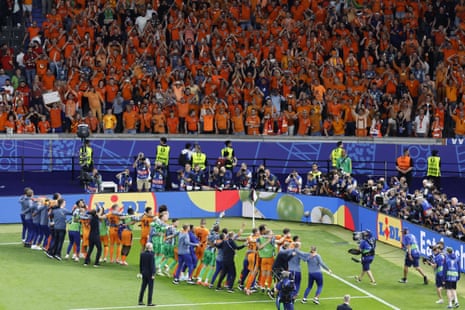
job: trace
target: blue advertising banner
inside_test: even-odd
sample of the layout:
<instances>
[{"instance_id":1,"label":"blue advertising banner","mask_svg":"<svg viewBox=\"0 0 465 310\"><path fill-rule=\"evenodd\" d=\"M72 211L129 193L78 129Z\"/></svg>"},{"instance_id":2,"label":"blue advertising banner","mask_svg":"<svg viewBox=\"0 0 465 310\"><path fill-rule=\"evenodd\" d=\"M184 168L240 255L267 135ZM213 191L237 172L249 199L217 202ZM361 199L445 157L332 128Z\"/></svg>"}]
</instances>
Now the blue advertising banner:
<instances>
[{"instance_id":1,"label":"blue advertising banner","mask_svg":"<svg viewBox=\"0 0 465 310\"><path fill-rule=\"evenodd\" d=\"M206 191L202 192L188 192L144 193L116 193L72 195L64 195L63 197L67 203L66 208L70 210L76 201L83 198L91 209L97 206L109 209L113 204L117 204L123 207L125 212L130 208L134 209L138 213L143 213L146 207L151 207L157 209L160 205L164 204L168 206L171 218L203 218L216 217L220 212L225 211L227 216L234 217L240 217L242 214L242 205L240 201L238 191ZM13 197L9 196L0 198L0 224L16 223L20 223L20 217L21 207L19 203L19 197ZM41 197L39 194L35 197Z\"/></svg>"},{"instance_id":2,"label":"blue advertising banner","mask_svg":"<svg viewBox=\"0 0 465 310\"><path fill-rule=\"evenodd\" d=\"M344 146L352 160L358 164L353 166L354 174L375 175L383 175L385 169L395 172L395 159L400 156L405 148L409 148L415 166L414 173L415 177L425 175L427 164L426 160L433 149L438 150L441 156L444 170L453 172L455 176L465 176L465 145L458 139L454 144L452 140L445 145L410 145L386 144L366 142L345 142ZM294 167L298 167L305 171L310 169L313 162L328 161L331 150L336 146L334 141L309 141L282 142L270 140L232 140L236 156L240 162L244 161L251 166L257 166L265 162L267 166L273 167L273 173L287 173ZM24 168L28 171L40 170L59 171L68 171L72 169L72 157L77 158L81 144L81 140L77 138L55 138L57 139L32 140L10 139L0 140L0 171L20 171ZM119 171L124 168L131 166L134 158L141 151L148 157L154 160L158 138L152 140L135 138L133 139L106 139L92 138L91 142L94 152L94 159L97 169L104 171ZM224 146L224 141L212 140L199 140L203 152L205 152L211 165L220 155L220 151ZM171 165L177 166L177 157L187 142L194 143L194 139L188 140L168 140L171 150ZM75 159L75 168L79 165ZM447 172L442 174L447 177Z\"/></svg>"}]
</instances>

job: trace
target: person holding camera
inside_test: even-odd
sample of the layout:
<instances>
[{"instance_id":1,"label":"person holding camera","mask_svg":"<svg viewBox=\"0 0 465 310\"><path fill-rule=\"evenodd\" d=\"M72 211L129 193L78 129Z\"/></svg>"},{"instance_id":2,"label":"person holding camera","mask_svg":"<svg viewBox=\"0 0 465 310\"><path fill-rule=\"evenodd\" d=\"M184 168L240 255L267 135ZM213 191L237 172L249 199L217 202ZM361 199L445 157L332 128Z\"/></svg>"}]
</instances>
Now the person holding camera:
<instances>
[{"instance_id":1,"label":"person holding camera","mask_svg":"<svg viewBox=\"0 0 465 310\"><path fill-rule=\"evenodd\" d=\"M362 239L360 240L359 249L361 253L361 257L362 271L360 275L355 277L356 281L360 282L365 274L367 274L370 280L370 284L376 285L376 282L370 268L370 266L374 259L375 253L376 243L376 239L372 235L371 231L367 230L362 233Z\"/></svg>"},{"instance_id":2,"label":"person holding camera","mask_svg":"<svg viewBox=\"0 0 465 310\"><path fill-rule=\"evenodd\" d=\"M294 169L288 176L285 180L285 182L287 185L287 192L290 193L299 193L301 192L302 184L302 177L298 174L297 170Z\"/></svg>"},{"instance_id":3,"label":"person holding camera","mask_svg":"<svg viewBox=\"0 0 465 310\"><path fill-rule=\"evenodd\" d=\"M408 268L413 266L423 277L425 286L429 283L426 275L422 269L419 265L420 253L418 244L415 235L409 232L408 228L404 227L402 231L403 234L402 239L402 245L406 253L405 261L403 271L403 277L398 281L401 283L407 283Z\"/></svg>"},{"instance_id":4,"label":"person holding camera","mask_svg":"<svg viewBox=\"0 0 465 310\"><path fill-rule=\"evenodd\" d=\"M162 164L162 163L157 161L153 170L151 181L151 190L152 192L156 192L165 191L166 181L166 173Z\"/></svg>"},{"instance_id":5,"label":"person holding camera","mask_svg":"<svg viewBox=\"0 0 465 310\"><path fill-rule=\"evenodd\" d=\"M281 279L276 285L274 289L274 293L276 297L276 306L278 310L281 309L281 303L284 310L294 310L294 304L295 300L293 295L295 290L295 285L294 281L291 277L291 273L288 271L281 271Z\"/></svg>"},{"instance_id":6,"label":"person holding camera","mask_svg":"<svg viewBox=\"0 0 465 310\"><path fill-rule=\"evenodd\" d=\"M125 169L125 170L121 172L116 175L116 178L118 182L117 184L118 186L118 192L129 192L130 189L132 185L132 176L131 178L130 173L129 169Z\"/></svg>"},{"instance_id":7,"label":"person holding camera","mask_svg":"<svg viewBox=\"0 0 465 310\"><path fill-rule=\"evenodd\" d=\"M92 173L89 177L87 187L87 192L90 193L97 193L101 192L102 188L101 189L102 181L102 177L101 175L95 167L92 171Z\"/></svg>"},{"instance_id":8,"label":"person holding camera","mask_svg":"<svg viewBox=\"0 0 465 310\"><path fill-rule=\"evenodd\" d=\"M242 163L240 168L236 175L238 182L238 188L241 189L250 189L251 187L252 172L249 170L246 163Z\"/></svg>"},{"instance_id":9,"label":"person holding camera","mask_svg":"<svg viewBox=\"0 0 465 310\"><path fill-rule=\"evenodd\" d=\"M133 168L137 169L136 170L136 178L137 188L138 192L147 191L149 191L151 186L150 185L150 161L149 159L145 157L144 153L140 152L137 157L133 164Z\"/></svg>"}]
</instances>

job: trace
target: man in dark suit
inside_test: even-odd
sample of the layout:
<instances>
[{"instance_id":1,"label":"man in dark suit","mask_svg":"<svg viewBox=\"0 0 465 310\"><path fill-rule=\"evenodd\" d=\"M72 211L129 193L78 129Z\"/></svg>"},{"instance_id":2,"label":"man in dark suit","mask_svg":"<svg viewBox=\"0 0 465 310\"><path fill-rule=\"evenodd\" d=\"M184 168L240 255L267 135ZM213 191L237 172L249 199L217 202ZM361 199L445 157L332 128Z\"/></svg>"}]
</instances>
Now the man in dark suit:
<instances>
[{"instance_id":1,"label":"man in dark suit","mask_svg":"<svg viewBox=\"0 0 465 310\"><path fill-rule=\"evenodd\" d=\"M143 300L145 291L148 285L148 293L147 306L156 306L152 302L153 291L155 272L156 272L153 248L153 244L148 242L145 247L145 251L140 254L140 272L138 275L139 278L142 278L142 283L139 296L138 303L140 305L144 305Z\"/></svg>"},{"instance_id":2,"label":"man in dark suit","mask_svg":"<svg viewBox=\"0 0 465 310\"><path fill-rule=\"evenodd\" d=\"M337 310L352 310L352 307L351 309L349 302L350 304L350 294L349 296L348 294L344 296L344 300L343 304L337 306Z\"/></svg>"}]
</instances>

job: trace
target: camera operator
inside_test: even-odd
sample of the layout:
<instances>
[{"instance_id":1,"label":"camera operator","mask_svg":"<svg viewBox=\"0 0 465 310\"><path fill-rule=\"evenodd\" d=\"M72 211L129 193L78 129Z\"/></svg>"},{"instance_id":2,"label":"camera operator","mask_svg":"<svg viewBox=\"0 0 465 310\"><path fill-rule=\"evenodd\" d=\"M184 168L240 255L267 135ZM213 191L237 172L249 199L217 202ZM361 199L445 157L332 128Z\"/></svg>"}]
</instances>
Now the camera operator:
<instances>
[{"instance_id":1,"label":"camera operator","mask_svg":"<svg viewBox=\"0 0 465 310\"><path fill-rule=\"evenodd\" d=\"M265 167L262 163L258 168L255 174L253 183L254 183L255 190L256 189L260 191L264 191L266 189L265 172Z\"/></svg>"},{"instance_id":2,"label":"camera operator","mask_svg":"<svg viewBox=\"0 0 465 310\"><path fill-rule=\"evenodd\" d=\"M132 176L131 178L129 169L125 169L125 170L121 172L116 175L116 179L118 180L118 192L129 192L130 188L132 185Z\"/></svg>"},{"instance_id":3,"label":"camera operator","mask_svg":"<svg viewBox=\"0 0 465 310\"><path fill-rule=\"evenodd\" d=\"M298 173L296 169L294 169L287 177L285 180L285 182L287 185L287 192L290 193L299 193L301 192L302 184L302 179L300 175Z\"/></svg>"},{"instance_id":4,"label":"camera operator","mask_svg":"<svg viewBox=\"0 0 465 310\"><path fill-rule=\"evenodd\" d=\"M133 164L133 168L137 169L136 170L136 176L137 188L138 192L147 191L151 190L150 189L150 161L149 159L145 157L144 153L140 152L137 157Z\"/></svg>"},{"instance_id":5,"label":"camera operator","mask_svg":"<svg viewBox=\"0 0 465 310\"><path fill-rule=\"evenodd\" d=\"M302 188L302 193L308 195L315 195L317 194L318 182L317 178L311 173L311 171L307 173L307 177L306 182L303 189Z\"/></svg>"},{"instance_id":6,"label":"camera operator","mask_svg":"<svg viewBox=\"0 0 465 310\"><path fill-rule=\"evenodd\" d=\"M362 232L362 239L360 240L359 249L361 253L361 257L362 271L360 275L355 277L356 281L360 282L365 274L367 274L369 278L372 285L376 285L376 282L370 268L370 266L374 259L375 253L376 243L376 239L372 235L371 231L366 230Z\"/></svg>"},{"instance_id":7,"label":"camera operator","mask_svg":"<svg viewBox=\"0 0 465 310\"><path fill-rule=\"evenodd\" d=\"M251 171L247 168L247 164L246 163L242 163L240 168L238 172L236 174L238 186L239 189L250 189L251 187L251 183L252 175Z\"/></svg>"},{"instance_id":8,"label":"camera operator","mask_svg":"<svg viewBox=\"0 0 465 310\"><path fill-rule=\"evenodd\" d=\"M152 192L156 192L165 191L166 185L166 172L162 163L157 161L155 164L152 175L151 182L151 190Z\"/></svg>"},{"instance_id":9,"label":"camera operator","mask_svg":"<svg viewBox=\"0 0 465 310\"><path fill-rule=\"evenodd\" d=\"M265 169L265 190L267 191L276 192L280 192L281 190L279 179L273 174L271 172L269 169Z\"/></svg>"},{"instance_id":10,"label":"camera operator","mask_svg":"<svg viewBox=\"0 0 465 310\"><path fill-rule=\"evenodd\" d=\"M92 171L92 173L89 178L87 186L87 192L90 193L97 193L101 192L102 188L101 189L102 181L102 177L101 175L95 167Z\"/></svg>"}]
</instances>

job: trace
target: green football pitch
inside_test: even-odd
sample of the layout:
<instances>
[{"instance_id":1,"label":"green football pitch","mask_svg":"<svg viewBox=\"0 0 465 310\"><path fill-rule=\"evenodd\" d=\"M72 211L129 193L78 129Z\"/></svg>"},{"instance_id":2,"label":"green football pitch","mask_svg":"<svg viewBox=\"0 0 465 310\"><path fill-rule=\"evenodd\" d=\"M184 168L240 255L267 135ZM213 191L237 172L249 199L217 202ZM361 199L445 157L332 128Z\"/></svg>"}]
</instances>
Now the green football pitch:
<instances>
[{"instance_id":1,"label":"green football pitch","mask_svg":"<svg viewBox=\"0 0 465 310\"><path fill-rule=\"evenodd\" d=\"M137 299L140 283L136 276L138 272L139 231L135 232L134 244L128 259L129 267L106 263L99 268L84 267L81 262L51 260L42 252L24 248L20 242L20 225L0 225L0 261L2 272L0 287L0 309L109 309L133 309L146 307L137 305ZM315 245L327 265L332 269L333 274L324 274L324 286L320 299L320 305L316 305L311 302L303 304L299 301L307 285L306 266L302 265L303 279L295 309L335 309L346 293L352 296L351 305L353 309L445 309L447 304L438 305L432 269L427 265L422 266L431 280L429 285L424 285L423 280L416 271L410 270L407 284L397 283L402 275L403 251L378 242L377 253L372 269L378 286L371 286L366 276L361 283L354 282L354 275L359 274L361 266L351 260L347 250L356 245L352 240L352 233L339 227L332 226L264 221L277 234L285 227L290 227L292 234L301 236L303 250L308 250L311 245ZM179 309L276 309L272 300L262 292L247 296L238 290L231 294L224 291L216 292L205 287L183 283L177 286L171 283L172 279L157 276L155 284L154 302L158 308ZM236 231L242 223L246 224L245 234L251 229L250 219L226 218L221 221L221 226ZM463 308L465 304L463 284L459 282L459 300ZM238 252L236 266L239 274L241 269L244 250ZM182 219L181 223L199 224L199 219ZM214 220L209 218L208 225L212 224ZM315 286L309 296L313 297ZM66 242L63 251L63 258L65 252ZM443 292L444 300L448 299ZM257 226L263 222L257 221Z\"/></svg>"}]
</instances>

